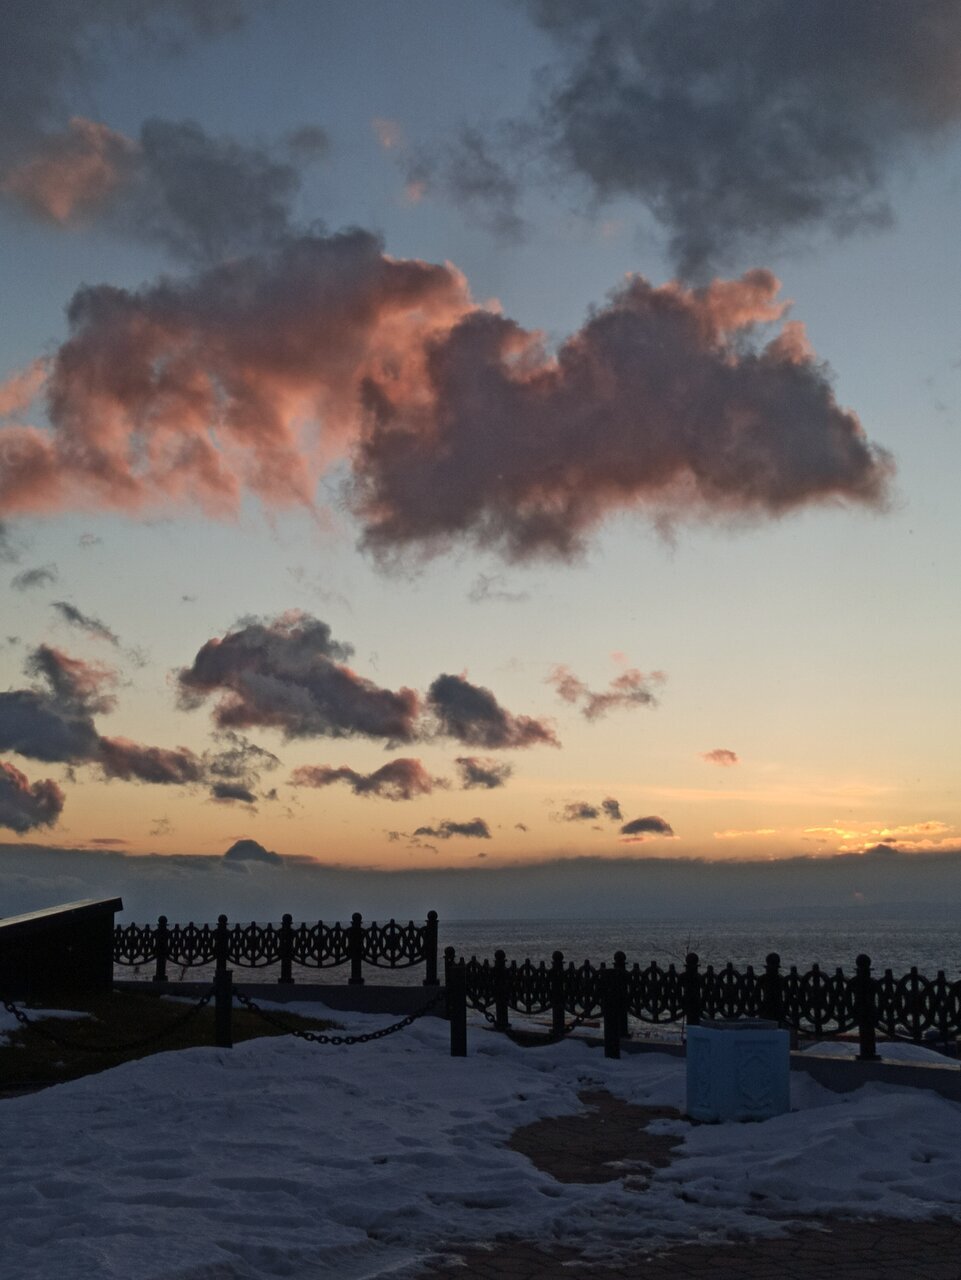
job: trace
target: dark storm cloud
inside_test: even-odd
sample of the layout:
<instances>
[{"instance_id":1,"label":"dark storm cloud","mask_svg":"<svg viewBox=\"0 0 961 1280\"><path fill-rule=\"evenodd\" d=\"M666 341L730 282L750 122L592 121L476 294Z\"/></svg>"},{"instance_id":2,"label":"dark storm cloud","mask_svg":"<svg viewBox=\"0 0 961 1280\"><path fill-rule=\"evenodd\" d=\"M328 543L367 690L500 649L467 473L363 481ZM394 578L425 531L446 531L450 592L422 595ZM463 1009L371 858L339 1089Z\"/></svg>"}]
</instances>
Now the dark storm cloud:
<instances>
[{"instance_id":1,"label":"dark storm cloud","mask_svg":"<svg viewBox=\"0 0 961 1280\"><path fill-rule=\"evenodd\" d=\"M669 230L674 255L683 274L700 273L707 263L731 256L745 241L769 244L822 225L841 234L889 220L883 189L890 170L908 151L949 134L961 116L961 9L954 0L746 0L733 5L726 0L526 0L531 16L559 42L562 60L540 82L541 134L559 167L584 179L597 199L636 198Z\"/></svg>"},{"instance_id":2,"label":"dark storm cloud","mask_svg":"<svg viewBox=\"0 0 961 1280\"><path fill-rule=\"evenodd\" d=\"M431 794L435 788L446 785L442 779L431 776L417 758L397 758L366 775L346 766L301 766L296 768L291 777L291 785L321 788L340 782L346 783L357 796L376 796L395 801L410 800L419 795Z\"/></svg>"},{"instance_id":3,"label":"dark storm cloud","mask_svg":"<svg viewBox=\"0 0 961 1280\"><path fill-rule=\"evenodd\" d=\"M565 806L561 816L562 820L567 822L596 820L600 815L600 808L585 802L569 802Z\"/></svg>"},{"instance_id":4,"label":"dark storm cloud","mask_svg":"<svg viewBox=\"0 0 961 1280\"><path fill-rule=\"evenodd\" d=\"M469 218L503 242L516 243L524 236L525 224L518 211L521 193L520 183L497 153L497 149L476 129L464 126L451 146L417 151L400 159L409 192L426 193L440 187Z\"/></svg>"},{"instance_id":5,"label":"dark storm cloud","mask_svg":"<svg viewBox=\"0 0 961 1280\"><path fill-rule=\"evenodd\" d=\"M414 832L414 837L424 836L444 840L455 836L490 839L491 835L487 822L480 818L476 818L467 822L457 822L449 820L443 820L437 828L425 826L417 828Z\"/></svg>"},{"instance_id":6,"label":"dark storm cloud","mask_svg":"<svg viewBox=\"0 0 961 1280\"><path fill-rule=\"evenodd\" d=\"M110 713L117 703L113 691L118 682L118 672L105 664L73 658L52 646L41 644L32 651L26 660L25 669L28 674L46 680L60 705L89 715Z\"/></svg>"},{"instance_id":7,"label":"dark storm cloud","mask_svg":"<svg viewBox=\"0 0 961 1280\"><path fill-rule=\"evenodd\" d=\"M61 618L71 626L85 632L93 638L101 639L115 646L119 646L119 638L107 625L98 619L84 613L77 607L65 601L54 601L51 606L59 614Z\"/></svg>"},{"instance_id":8,"label":"dark storm cloud","mask_svg":"<svg viewBox=\"0 0 961 1280\"><path fill-rule=\"evenodd\" d=\"M355 458L356 507L366 522L365 545L382 554L409 547L442 548L461 538L519 560L539 556L570 559L583 551L587 534L614 511L640 510L657 519L778 516L807 505L846 499L883 507L893 466L888 454L867 442L856 416L837 405L823 364L815 359L800 327L790 322L764 344L755 340L759 327L783 321L785 306L776 297L780 284L769 272L756 270L735 281L719 281L694 291L672 283L657 288L634 276L551 359L534 336L503 316L475 311L432 345L426 371L433 407L427 416L398 404L386 384L368 389L371 418Z\"/></svg>"},{"instance_id":9,"label":"dark storm cloud","mask_svg":"<svg viewBox=\"0 0 961 1280\"><path fill-rule=\"evenodd\" d=\"M0 692L0 750L13 752L39 761L97 765L106 777L162 784L186 785L204 780L206 763L185 747L166 749L139 744L122 737L103 737L97 730L92 716L109 712L116 703L111 688L116 682L116 673L106 666L73 658L43 644L30 653L25 669L39 681L33 688Z\"/></svg>"},{"instance_id":10,"label":"dark storm cloud","mask_svg":"<svg viewBox=\"0 0 961 1280\"><path fill-rule=\"evenodd\" d=\"M358 736L404 742L413 740L420 700L412 690L387 691L355 673L341 661L351 656L351 646L334 641L328 625L306 614L292 613L270 621L247 620L222 637L211 638L198 652L191 666L179 671L180 704L187 709L201 705L209 696L219 697L212 714L220 729L244 728L255 725L278 728L286 738Z\"/></svg>"},{"instance_id":11,"label":"dark storm cloud","mask_svg":"<svg viewBox=\"0 0 961 1280\"><path fill-rule=\"evenodd\" d=\"M217 801L226 803L237 802L253 805L256 801L256 797L253 792L241 784L225 782L214 782L210 788L211 798Z\"/></svg>"},{"instance_id":12,"label":"dark storm cloud","mask_svg":"<svg viewBox=\"0 0 961 1280\"><path fill-rule=\"evenodd\" d=\"M204 762L185 746L171 749L142 745L121 737L113 738L101 737L98 743L97 762L107 777L144 782L161 785L186 785L202 782L205 777Z\"/></svg>"},{"instance_id":13,"label":"dark storm cloud","mask_svg":"<svg viewBox=\"0 0 961 1280\"><path fill-rule=\"evenodd\" d=\"M499 762L492 758L471 756L462 756L455 759L460 775L462 789L493 789L503 786L513 773L513 766Z\"/></svg>"},{"instance_id":14,"label":"dark storm cloud","mask_svg":"<svg viewBox=\"0 0 961 1280\"><path fill-rule=\"evenodd\" d=\"M222 861L228 863L264 863L270 865L283 865L283 858L278 854L269 850L253 839L245 838L236 841L222 856Z\"/></svg>"},{"instance_id":15,"label":"dark storm cloud","mask_svg":"<svg viewBox=\"0 0 961 1280\"><path fill-rule=\"evenodd\" d=\"M56 566L52 564L48 564L23 571L14 576L10 584L12 588L18 591L25 591L51 584L57 581L58 573Z\"/></svg>"},{"instance_id":16,"label":"dark storm cloud","mask_svg":"<svg viewBox=\"0 0 961 1280\"><path fill-rule=\"evenodd\" d=\"M659 816L652 815L635 819L623 825L620 829L621 835L632 836L647 834L669 836L674 834L673 830L669 823Z\"/></svg>"},{"instance_id":17,"label":"dark storm cloud","mask_svg":"<svg viewBox=\"0 0 961 1280\"><path fill-rule=\"evenodd\" d=\"M165 57L181 52L194 39L217 36L238 26L254 5L246 0L85 0L79 4L72 0L6 0L3 11L3 40L0 44L0 169L23 160L43 139L48 130L59 128L72 113L71 103L98 75L111 54L123 53L125 41L132 36Z\"/></svg>"},{"instance_id":18,"label":"dark storm cloud","mask_svg":"<svg viewBox=\"0 0 961 1280\"><path fill-rule=\"evenodd\" d=\"M279 766L280 760L275 754L257 745L241 734L228 730L216 735L217 749L205 754L206 773L213 779L240 785L249 789L258 783L262 771L270 771Z\"/></svg>"},{"instance_id":19,"label":"dark storm cloud","mask_svg":"<svg viewBox=\"0 0 961 1280\"><path fill-rule=\"evenodd\" d=\"M623 816L619 802L614 797L607 797L601 803L601 808L610 820L617 822L623 822Z\"/></svg>"},{"instance_id":20,"label":"dark storm cloud","mask_svg":"<svg viewBox=\"0 0 961 1280\"><path fill-rule=\"evenodd\" d=\"M26 670L40 681L36 687L0 693L0 751L14 751L23 756L46 762L81 763L96 759L100 738L93 721L93 713L113 707L112 697L105 691L113 675L105 668L73 659L47 646L40 646L28 656Z\"/></svg>"},{"instance_id":21,"label":"dark storm cloud","mask_svg":"<svg viewBox=\"0 0 961 1280\"><path fill-rule=\"evenodd\" d=\"M516 716L501 707L490 690L472 684L462 676L442 674L429 687L426 704L436 717L440 733L454 738L466 745L489 749L508 748L525 748L541 744L561 746L552 728L546 723L527 716Z\"/></svg>"},{"instance_id":22,"label":"dark storm cloud","mask_svg":"<svg viewBox=\"0 0 961 1280\"><path fill-rule=\"evenodd\" d=\"M26 776L11 764L0 760L0 827L8 828L20 834L42 826L52 826L58 819L64 804L63 792L54 780L48 779L31 784Z\"/></svg>"},{"instance_id":23,"label":"dark storm cloud","mask_svg":"<svg viewBox=\"0 0 961 1280\"><path fill-rule=\"evenodd\" d=\"M301 185L301 170L290 161L291 147L242 144L230 138L213 138L195 121L146 120L136 141L90 120L74 117L65 132L47 135L28 160L0 181L0 188L37 217L62 225L98 219L115 231L130 238L157 242L176 257L202 264L277 244L292 233L291 204ZM298 146L295 154L304 156L306 147Z\"/></svg>"},{"instance_id":24,"label":"dark storm cloud","mask_svg":"<svg viewBox=\"0 0 961 1280\"><path fill-rule=\"evenodd\" d=\"M214 36L238 24L253 4L161 1L45 0L43 4L15 1L4 8L4 38L0 59L0 194L46 222L62 225L101 219L110 229L133 238L158 242L178 257L205 262L276 242L290 232L290 205L301 184L300 165L314 161L325 152L326 136L318 126L305 125L274 145L249 145L210 136L193 121L146 120L135 139L75 111L89 104L87 89L109 62L128 53L131 33L165 55L177 52L199 36Z\"/></svg>"},{"instance_id":25,"label":"dark storm cloud","mask_svg":"<svg viewBox=\"0 0 961 1280\"><path fill-rule=\"evenodd\" d=\"M657 699L650 686L666 679L661 671L645 675L635 668L627 669L611 681L607 691L593 691L565 665L557 665L546 678L563 700L572 704L579 704L584 718L594 720L617 708L657 705Z\"/></svg>"}]
</instances>

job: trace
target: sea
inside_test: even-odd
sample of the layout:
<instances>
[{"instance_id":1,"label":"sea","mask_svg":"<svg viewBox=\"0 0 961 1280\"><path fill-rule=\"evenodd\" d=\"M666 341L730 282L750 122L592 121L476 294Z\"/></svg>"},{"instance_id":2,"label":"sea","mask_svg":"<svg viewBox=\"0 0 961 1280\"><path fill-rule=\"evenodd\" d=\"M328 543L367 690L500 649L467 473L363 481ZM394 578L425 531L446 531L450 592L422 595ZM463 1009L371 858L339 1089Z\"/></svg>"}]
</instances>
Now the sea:
<instances>
[{"instance_id":1,"label":"sea","mask_svg":"<svg viewBox=\"0 0 961 1280\"><path fill-rule=\"evenodd\" d=\"M933 977L941 969L951 981L961 976L961 908L955 924L941 906L936 919L906 918L891 913L842 918L710 920L524 920L439 921L439 955L450 945L459 957L491 958L501 948L509 960L551 961L553 951L560 950L566 962L610 962L616 950L624 951L629 963L682 966L687 952L696 951L703 965L763 968L767 954L777 952L784 968L795 965L803 972L815 963L831 971L840 966L846 973L853 972L858 953L869 954L875 974L890 968L897 977L916 966L921 974ZM412 985L423 982L423 966L397 970L365 968L365 979L369 984ZM348 979L346 966L322 971L294 968L295 980L339 983ZM236 980L276 982L280 970L272 966L256 969L235 969ZM198 967L182 974L172 965L168 977L205 981L213 975L212 966ZM117 965L117 978L150 977L151 965L137 973Z\"/></svg>"}]
</instances>

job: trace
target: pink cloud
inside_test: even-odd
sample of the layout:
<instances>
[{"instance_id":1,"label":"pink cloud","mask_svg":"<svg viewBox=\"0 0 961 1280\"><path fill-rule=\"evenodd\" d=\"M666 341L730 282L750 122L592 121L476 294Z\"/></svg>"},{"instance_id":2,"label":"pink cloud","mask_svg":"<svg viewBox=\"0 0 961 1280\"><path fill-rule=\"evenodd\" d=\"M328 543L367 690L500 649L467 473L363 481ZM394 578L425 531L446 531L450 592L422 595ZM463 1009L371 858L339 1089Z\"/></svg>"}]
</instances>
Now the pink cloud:
<instances>
[{"instance_id":1,"label":"pink cloud","mask_svg":"<svg viewBox=\"0 0 961 1280\"><path fill-rule=\"evenodd\" d=\"M287 237L273 251L133 292L109 287L83 288L68 307L71 335L51 360L46 388L51 429L12 425L0 429L0 515L82 508L137 510L183 503L220 517L233 516L247 492L273 509L312 505L319 477L336 457L351 456L349 495L368 548L381 555L435 551L466 540L515 558L575 556L605 517L622 510L644 511L653 519L779 515L807 504L842 499L883 506L892 470L889 455L868 442L855 415L837 405L821 364L783 323L785 309L773 274L758 270L696 290L632 278L553 354L539 335L472 303L464 278L452 267L389 257L374 236L353 230L342 235ZM596 715L643 694L640 674L627 670L592 705ZM760 330L781 324L781 331L764 344Z\"/></svg>"},{"instance_id":2,"label":"pink cloud","mask_svg":"<svg viewBox=\"0 0 961 1280\"><path fill-rule=\"evenodd\" d=\"M717 748L701 754L701 758L706 762L721 767L731 767L739 764L739 758L736 753L732 750L724 748Z\"/></svg>"},{"instance_id":3,"label":"pink cloud","mask_svg":"<svg viewBox=\"0 0 961 1280\"><path fill-rule=\"evenodd\" d=\"M650 685L663 683L666 677L661 671L645 675L636 668L629 668L611 680L607 690L593 691L565 665L558 665L553 668L547 679L562 699L570 704L579 704L585 719L596 720L614 709L643 705L652 706L657 705L657 699Z\"/></svg>"},{"instance_id":4,"label":"pink cloud","mask_svg":"<svg viewBox=\"0 0 961 1280\"><path fill-rule=\"evenodd\" d=\"M0 190L15 197L32 212L60 224L65 224L97 210L108 201L111 195L128 180L140 150L134 141L102 124L80 117L73 117L66 132L46 135L28 158L6 173L0 184Z\"/></svg>"}]
</instances>

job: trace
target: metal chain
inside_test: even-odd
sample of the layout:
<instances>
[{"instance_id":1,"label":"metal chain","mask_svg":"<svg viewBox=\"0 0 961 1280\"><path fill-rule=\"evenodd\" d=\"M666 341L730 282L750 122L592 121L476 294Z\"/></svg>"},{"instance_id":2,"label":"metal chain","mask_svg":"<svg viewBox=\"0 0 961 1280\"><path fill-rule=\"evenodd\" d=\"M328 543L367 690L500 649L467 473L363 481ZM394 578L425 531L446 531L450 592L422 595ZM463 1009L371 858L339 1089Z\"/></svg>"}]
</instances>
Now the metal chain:
<instances>
[{"instance_id":1,"label":"metal chain","mask_svg":"<svg viewBox=\"0 0 961 1280\"><path fill-rule=\"evenodd\" d=\"M204 995L187 1011L164 1029L125 1043L101 1046L92 1046L65 1039L47 1030L28 1017L25 1012L6 1000L2 1001L3 1007L16 1018L19 1023L41 1037L64 1049L88 1054L105 1054L122 1053L149 1045L165 1038L188 1022L214 997L214 987Z\"/></svg>"},{"instance_id":2,"label":"metal chain","mask_svg":"<svg viewBox=\"0 0 961 1280\"><path fill-rule=\"evenodd\" d=\"M564 1028L560 1035L552 1038L558 1039L565 1037L589 1020L591 1015L584 1013L577 1016L568 1024ZM488 1024L498 1029L496 1019L489 1011L489 1006L484 1006L474 1001L469 1001L470 1006L473 1010L482 1014ZM506 1029L508 1033L510 1029Z\"/></svg>"},{"instance_id":3,"label":"metal chain","mask_svg":"<svg viewBox=\"0 0 961 1280\"><path fill-rule=\"evenodd\" d=\"M234 991L234 996L243 1007L258 1015L287 1034L313 1043L336 1046L366 1043L378 1040L405 1029L418 1019L426 1015L446 999L446 991L439 992L424 1006L396 1023L372 1032L355 1035L327 1035L323 1033L301 1030L290 1026L280 1019L256 1005L254 1001L239 991Z\"/></svg>"},{"instance_id":4,"label":"metal chain","mask_svg":"<svg viewBox=\"0 0 961 1280\"><path fill-rule=\"evenodd\" d=\"M585 1012L580 1015L576 1015L569 1024L565 1025L561 1033L559 1038L562 1038L570 1034L579 1027L595 1016Z\"/></svg>"}]
</instances>

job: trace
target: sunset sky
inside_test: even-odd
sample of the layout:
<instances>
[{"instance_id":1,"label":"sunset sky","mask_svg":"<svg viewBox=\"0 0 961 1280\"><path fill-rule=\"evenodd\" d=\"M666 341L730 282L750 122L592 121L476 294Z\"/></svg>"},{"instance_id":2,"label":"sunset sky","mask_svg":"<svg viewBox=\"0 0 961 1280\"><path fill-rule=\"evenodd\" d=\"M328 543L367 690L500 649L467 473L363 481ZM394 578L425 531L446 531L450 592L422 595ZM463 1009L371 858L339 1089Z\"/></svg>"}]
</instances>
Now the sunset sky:
<instances>
[{"instance_id":1,"label":"sunset sky","mask_svg":"<svg viewBox=\"0 0 961 1280\"><path fill-rule=\"evenodd\" d=\"M510 864L581 855L729 859L855 853L884 844L905 853L961 850L956 721L961 698L961 576L958 572L961 376L961 7L953 0L706 0L275 0L4 0L0 82L0 842L131 853L218 855L243 836L283 855L378 869Z\"/></svg>"}]
</instances>

